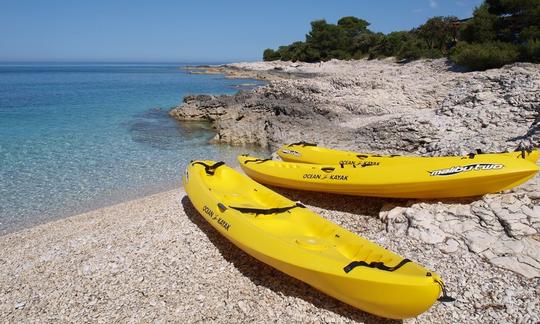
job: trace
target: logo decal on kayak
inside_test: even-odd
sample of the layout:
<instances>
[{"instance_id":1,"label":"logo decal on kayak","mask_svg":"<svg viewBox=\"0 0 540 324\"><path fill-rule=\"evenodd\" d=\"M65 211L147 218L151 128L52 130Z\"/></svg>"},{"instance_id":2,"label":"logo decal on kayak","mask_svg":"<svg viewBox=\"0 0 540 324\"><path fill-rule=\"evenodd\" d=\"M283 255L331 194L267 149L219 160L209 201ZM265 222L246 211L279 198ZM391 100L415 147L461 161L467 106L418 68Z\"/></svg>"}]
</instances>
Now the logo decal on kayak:
<instances>
[{"instance_id":1,"label":"logo decal on kayak","mask_svg":"<svg viewBox=\"0 0 540 324\"><path fill-rule=\"evenodd\" d=\"M330 178L332 180L337 180L346 181L348 180L348 176L342 175L331 175Z\"/></svg>"},{"instance_id":2,"label":"logo decal on kayak","mask_svg":"<svg viewBox=\"0 0 540 324\"><path fill-rule=\"evenodd\" d=\"M218 224L226 230L228 231L231 226L229 223L220 217L217 217L213 211L207 206L205 206L207 205L203 206L203 212L208 215L211 219L212 221L216 221L217 223Z\"/></svg>"},{"instance_id":3,"label":"logo decal on kayak","mask_svg":"<svg viewBox=\"0 0 540 324\"><path fill-rule=\"evenodd\" d=\"M326 179L335 180L348 181L348 176L346 175L337 175L339 174L333 175L324 175L307 173L303 175L303 179L307 179L322 180Z\"/></svg>"},{"instance_id":4,"label":"logo decal on kayak","mask_svg":"<svg viewBox=\"0 0 540 324\"><path fill-rule=\"evenodd\" d=\"M361 161L363 162L348 160L343 160L338 162L341 165L351 165L354 167L360 166L361 167L375 166L380 165L380 162L368 161Z\"/></svg>"},{"instance_id":5,"label":"logo decal on kayak","mask_svg":"<svg viewBox=\"0 0 540 324\"><path fill-rule=\"evenodd\" d=\"M320 180L327 178L327 175L325 175L315 174L307 173L303 175L304 180L305 179L322 179Z\"/></svg>"},{"instance_id":6,"label":"logo decal on kayak","mask_svg":"<svg viewBox=\"0 0 540 324\"><path fill-rule=\"evenodd\" d=\"M297 151L288 149L282 149L282 153L287 154L298 156L298 157L302 155Z\"/></svg>"},{"instance_id":7,"label":"logo decal on kayak","mask_svg":"<svg viewBox=\"0 0 540 324\"><path fill-rule=\"evenodd\" d=\"M492 170L496 170L501 169L505 166L501 164L486 164L482 163L480 164L474 164L462 166L454 166L450 168L431 171L427 171L430 173L430 176L445 176L452 175L464 172L473 171Z\"/></svg>"},{"instance_id":8,"label":"logo decal on kayak","mask_svg":"<svg viewBox=\"0 0 540 324\"><path fill-rule=\"evenodd\" d=\"M207 214L207 215L213 219L215 219L216 218L213 211L207 206L205 205L203 208L203 212Z\"/></svg>"},{"instance_id":9,"label":"logo decal on kayak","mask_svg":"<svg viewBox=\"0 0 540 324\"><path fill-rule=\"evenodd\" d=\"M218 224L222 226L224 229L228 231L230 227L230 224L223 219L221 218L218 219Z\"/></svg>"}]
</instances>

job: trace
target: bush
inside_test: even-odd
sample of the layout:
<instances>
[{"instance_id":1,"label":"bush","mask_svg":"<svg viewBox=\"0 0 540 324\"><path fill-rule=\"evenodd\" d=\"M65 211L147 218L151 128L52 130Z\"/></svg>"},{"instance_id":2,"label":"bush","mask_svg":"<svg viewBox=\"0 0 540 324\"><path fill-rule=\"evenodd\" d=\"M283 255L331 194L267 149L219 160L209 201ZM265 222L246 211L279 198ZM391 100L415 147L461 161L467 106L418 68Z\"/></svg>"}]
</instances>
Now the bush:
<instances>
[{"instance_id":1,"label":"bush","mask_svg":"<svg viewBox=\"0 0 540 324\"><path fill-rule=\"evenodd\" d=\"M526 44L522 46L522 53L523 61L533 62L538 63L540 63L540 40L531 40L526 43Z\"/></svg>"},{"instance_id":2,"label":"bush","mask_svg":"<svg viewBox=\"0 0 540 324\"><path fill-rule=\"evenodd\" d=\"M412 40L403 44L398 52L396 56L397 59L410 61L415 60L421 58L423 54L423 50L421 45L418 40Z\"/></svg>"},{"instance_id":3,"label":"bush","mask_svg":"<svg viewBox=\"0 0 540 324\"><path fill-rule=\"evenodd\" d=\"M499 42L481 43L471 44L464 42L459 42L452 51L450 57L456 64L467 67L473 70L484 70L492 68L497 68L507 64L515 62L519 56L519 52L516 46L508 43Z\"/></svg>"},{"instance_id":4,"label":"bush","mask_svg":"<svg viewBox=\"0 0 540 324\"><path fill-rule=\"evenodd\" d=\"M281 59L281 55L277 52L272 49L266 49L263 53L263 60L266 61L273 61Z\"/></svg>"}]
</instances>

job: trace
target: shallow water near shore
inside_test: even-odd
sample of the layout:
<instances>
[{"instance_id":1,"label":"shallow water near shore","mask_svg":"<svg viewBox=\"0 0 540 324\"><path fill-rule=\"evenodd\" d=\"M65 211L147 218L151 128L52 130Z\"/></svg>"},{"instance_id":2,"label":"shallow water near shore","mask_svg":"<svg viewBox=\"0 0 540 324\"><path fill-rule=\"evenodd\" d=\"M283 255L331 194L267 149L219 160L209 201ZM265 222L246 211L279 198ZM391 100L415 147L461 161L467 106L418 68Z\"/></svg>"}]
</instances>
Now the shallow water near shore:
<instances>
[{"instance_id":1,"label":"shallow water near shore","mask_svg":"<svg viewBox=\"0 0 540 324\"><path fill-rule=\"evenodd\" d=\"M198 93L222 94L235 92L242 83L260 84L252 80L228 80L219 75L201 75L189 74L178 65L57 65L1 65L0 71L0 234L2 234L59 217L71 215L107 205L180 186L182 172L189 160L202 158L226 161L234 165L236 154L257 152L253 149L207 144L214 134L206 123L178 123L168 116L168 109L180 103L184 95Z\"/></svg>"}]
</instances>

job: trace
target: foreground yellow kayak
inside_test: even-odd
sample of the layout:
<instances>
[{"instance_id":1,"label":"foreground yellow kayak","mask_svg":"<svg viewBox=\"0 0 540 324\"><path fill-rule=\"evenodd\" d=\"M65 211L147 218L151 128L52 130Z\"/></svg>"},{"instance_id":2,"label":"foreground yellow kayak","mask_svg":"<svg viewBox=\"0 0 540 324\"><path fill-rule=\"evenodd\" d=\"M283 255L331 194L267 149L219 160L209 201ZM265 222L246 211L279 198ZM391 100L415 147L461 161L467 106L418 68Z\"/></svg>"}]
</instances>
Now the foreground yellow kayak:
<instances>
[{"instance_id":1,"label":"foreground yellow kayak","mask_svg":"<svg viewBox=\"0 0 540 324\"><path fill-rule=\"evenodd\" d=\"M327 192L351 195L404 198L442 198L476 196L505 190L516 186L533 177L539 170L537 165L527 160L498 156L494 158L487 155L477 155L471 158L445 160L447 159L420 159L415 163L387 165L382 163L358 166L354 164L328 165L322 165L265 160L242 155L238 159L244 172L256 181L266 184L303 190Z\"/></svg>"},{"instance_id":2,"label":"foreground yellow kayak","mask_svg":"<svg viewBox=\"0 0 540 324\"><path fill-rule=\"evenodd\" d=\"M183 181L187 193L194 206L205 219L223 235L242 250L259 260L293 277L305 282L323 292L357 308L380 316L397 319L414 317L429 309L442 292L441 301L453 301L446 294L443 283L438 275L415 263L387 250L328 221L306 208L268 189L220 162L206 161L195 161L188 166Z\"/></svg>"},{"instance_id":3,"label":"foreground yellow kayak","mask_svg":"<svg viewBox=\"0 0 540 324\"><path fill-rule=\"evenodd\" d=\"M538 149L521 149L513 152L501 153L486 153L470 154L466 156L423 157L417 156L381 155L360 153L349 151L331 149L317 146L313 144L302 142L282 146L277 152L280 157L285 161L292 162L320 164L345 164L359 166L384 165L384 166L397 165L405 163L423 163L427 160L438 160L450 163L456 161L476 156L483 156L487 158L493 159L510 157L518 159L524 159L534 163L538 160L540 154Z\"/></svg>"}]
</instances>

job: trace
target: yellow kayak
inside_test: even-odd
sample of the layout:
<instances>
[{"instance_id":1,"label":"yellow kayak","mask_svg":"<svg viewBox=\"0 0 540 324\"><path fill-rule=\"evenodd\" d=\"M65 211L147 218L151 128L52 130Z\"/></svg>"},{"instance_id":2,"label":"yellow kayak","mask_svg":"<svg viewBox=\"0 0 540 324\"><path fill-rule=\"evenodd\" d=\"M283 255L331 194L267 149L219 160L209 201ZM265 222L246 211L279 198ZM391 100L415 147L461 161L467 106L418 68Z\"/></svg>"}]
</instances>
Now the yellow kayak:
<instances>
[{"instance_id":1,"label":"yellow kayak","mask_svg":"<svg viewBox=\"0 0 540 324\"><path fill-rule=\"evenodd\" d=\"M536 163L539 157L539 149L521 149L513 152L501 153L476 153L465 156L427 157L413 156L385 155L368 154L349 151L331 149L317 146L314 144L301 142L282 146L277 152L280 157L285 161L302 163L323 164L346 164L358 166L385 165L383 166L396 165L407 163L415 163L419 162L423 163L425 159L432 160L441 160L449 163L472 157L479 155L495 159L499 157L510 157L518 159L525 159L531 162Z\"/></svg>"},{"instance_id":2,"label":"yellow kayak","mask_svg":"<svg viewBox=\"0 0 540 324\"><path fill-rule=\"evenodd\" d=\"M480 154L470 158L456 159L417 159L417 163L387 165L383 164L358 165L352 164L330 165L323 165L265 160L247 156L238 157L241 166L245 173L256 181L266 184L302 190L326 192L351 195L402 198L441 198L474 196L497 192L515 187L533 177L539 170L537 165L527 160L498 156L494 158L489 155Z\"/></svg>"},{"instance_id":3,"label":"yellow kayak","mask_svg":"<svg viewBox=\"0 0 540 324\"><path fill-rule=\"evenodd\" d=\"M314 213L301 204L292 201L259 184L220 162L208 161L194 161L188 167L182 182L190 200L201 215L224 236L242 250L259 260L289 275L307 283L317 289L344 302L367 312L388 318L399 319L417 316L429 309L442 292L441 301L453 301L451 297L447 296L442 280L438 275L419 265L354 234Z\"/></svg>"}]
</instances>

